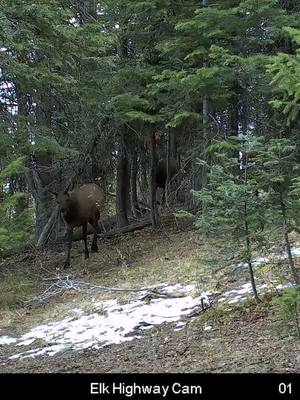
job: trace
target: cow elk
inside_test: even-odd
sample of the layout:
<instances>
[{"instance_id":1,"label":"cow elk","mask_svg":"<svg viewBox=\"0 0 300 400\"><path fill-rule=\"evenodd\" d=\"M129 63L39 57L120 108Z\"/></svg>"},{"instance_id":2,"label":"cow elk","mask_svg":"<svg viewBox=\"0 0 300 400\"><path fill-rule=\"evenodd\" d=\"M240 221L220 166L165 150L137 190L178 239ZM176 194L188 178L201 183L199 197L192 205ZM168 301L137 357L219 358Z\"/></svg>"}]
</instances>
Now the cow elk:
<instances>
[{"instance_id":1,"label":"cow elk","mask_svg":"<svg viewBox=\"0 0 300 400\"><path fill-rule=\"evenodd\" d=\"M82 227L83 238L85 246L85 258L89 258L89 252L87 244L87 226L89 222L93 228L93 238L91 248L91 252L98 252L97 241L97 236L98 222L100 217L100 213L104 206L105 198L105 193L97 184L86 184L69 191L64 191L57 193L51 192L55 195L57 204L67 226L67 236L68 242L67 257L63 267L70 267L70 255L73 237L73 231L75 227Z\"/></svg>"},{"instance_id":2,"label":"cow elk","mask_svg":"<svg viewBox=\"0 0 300 400\"><path fill-rule=\"evenodd\" d=\"M156 184L157 188L162 188L162 203L164 203L165 199L165 187L167 179L167 161L163 159L160 159L157 165L156 174ZM172 158L169 162L169 180L170 180L180 172L180 163L177 161L173 159Z\"/></svg>"}]
</instances>

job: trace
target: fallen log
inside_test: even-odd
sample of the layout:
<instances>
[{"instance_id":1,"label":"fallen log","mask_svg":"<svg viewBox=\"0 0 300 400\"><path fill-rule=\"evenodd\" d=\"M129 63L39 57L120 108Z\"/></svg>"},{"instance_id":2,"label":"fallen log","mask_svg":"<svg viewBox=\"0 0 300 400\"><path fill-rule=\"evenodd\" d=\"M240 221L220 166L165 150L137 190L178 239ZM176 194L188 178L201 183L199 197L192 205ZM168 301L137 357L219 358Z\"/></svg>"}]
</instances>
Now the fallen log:
<instances>
[{"instance_id":1,"label":"fallen log","mask_svg":"<svg viewBox=\"0 0 300 400\"><path fill-rule=\"evenodd\" d=\"M151 225L151 223L150 219L148 219L141 221L132 223L126 226L125 227L112 229L107 232L103 232L103 230L99 229L102 233L98 236L99 239L104 238L108 238L122 234L132 232L136 230L139 230ZM78 241L83 239L82 231L79 229L73 232L73 241ZM89 233L93 233L91 228L90 232L88 229L88 233Z\"/></svg>"},{"instance_id":2,"label":"fallen log","mask_svg":"<svg viewBox=\"0 0 300 400\"><path fill-rule=\"evenodd\" d=\"M152 225L150 217L148 217L136 222L132 222L128 225L124 227L120 228L116 227L106 232L101 229L101 224L100 224L98 237L99 239L104 238L109 238L120 235L125 233L129 233L134 231L144 229L144 228ZM73 231L73 241L79 241L83 239L82 231L80 228ZM167 224L171 222L175 222L175 218L174 215L169 215L161 217L161 221L163 225ZM88 229L88 233L92 234L93 232L92 228ZM62 241L66 240L66 236L60 238ZM110 218L115 218L114 216Z\"/></svg>"},{"instance_id":3,"label":"fallen log","mask_svg":"<svg viewBox=\"0 0 300 400\"><path fill-rule=\"evenodd\" d=\"M140 230L152 225L151 221L150 216L145 217L141 220L136 221L134 218L130 218L129 225L118 229L117 225L116 216L112 216L105 219L99 221L98 232L98 238L108 238L135 231ZM174 222L178 229L178 223L174 214L168 214L160 217L160 222L162 226ZM73 241L79 241L83 239L82 230L81 228L76 228L73 233ZM93 234L93 228L88 224L87 234ZM66 234L58 238L59 241L66 241Z\"/></svg>"}]
</instances>

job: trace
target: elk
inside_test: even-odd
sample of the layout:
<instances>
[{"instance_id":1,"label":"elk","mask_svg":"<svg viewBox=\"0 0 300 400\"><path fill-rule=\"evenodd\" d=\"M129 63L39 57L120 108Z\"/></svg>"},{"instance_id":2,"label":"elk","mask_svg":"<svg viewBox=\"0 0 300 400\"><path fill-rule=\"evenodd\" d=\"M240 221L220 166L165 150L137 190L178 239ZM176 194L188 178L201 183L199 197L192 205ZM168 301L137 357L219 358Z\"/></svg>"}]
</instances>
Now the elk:
<instances>
[{"instance_id":1,"label":"elk","mask_svg":"<svg viewBox=\"0 0 300 400\"><path fill-rule=\"evenodd\" d=\"M167 179L167 161L163 159L159 160L159 161L157 165L156 174L156 184L157 188L162 188L163 190L162 199L162 203L164 202L165 198L165 187ZM169 179L171 180L180 170L180 166L179 162L173 159L172 158L169 162Z\"/></svg>"},{"instance_id":2,"label":"elk","mask_svg":"<svg viewBox=\"0 0 300 400\"><path fill-rule=\"evenodd\" d=\"M76 227L82 227L83 238L85 247L85 259L89 258L89 252L87 244L87 226L89 222L93 228L93 238L91 248L92 253L98 251L97 242L97 237L98 221L100 217L100 212L103 207L105 199L105 193L97 184L85 184L70 191L66 190L58 193L52 192L55 195L57 204L65 222L67 227L67 234L68 246L67 257L64 264L64 268L70 266L70 255L73 237L73 229Z\"/></svg>"}]
</instances>

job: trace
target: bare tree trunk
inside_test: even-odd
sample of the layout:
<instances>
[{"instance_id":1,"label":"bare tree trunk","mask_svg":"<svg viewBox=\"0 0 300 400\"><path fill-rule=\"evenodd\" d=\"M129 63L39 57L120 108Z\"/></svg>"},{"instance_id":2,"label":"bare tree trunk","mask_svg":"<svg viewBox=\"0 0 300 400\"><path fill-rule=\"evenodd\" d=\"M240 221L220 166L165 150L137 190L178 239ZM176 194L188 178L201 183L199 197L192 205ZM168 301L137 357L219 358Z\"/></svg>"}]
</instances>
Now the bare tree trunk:
<instances>
[{"instance_id":1,"label":"bare tree trunk","mask_svg":"<svg viewBox=\"0 0 300 400\"><path fill-rule=\"evenodd\" d=\"M97 4L96 0L76 0L74 6L78 16L79 21L81 25L86 22L90 22L97 19Z\"/></svg>"},{"instance_id":2,"label":"bare tree trunk","mask_svg":"<svg viewBox=\"0 0 300 400\"><path fill-rule=\"evenodd\" d=\"M149 189L147 173L148 169L148 165L147 160L145 156L141 156L143 157L140 157L140 168L141 166L140 173L140 189L142 197L143 202L145 203L149 203Z\"/></svg>"},{"instance_id":3,"label":"bare tree trunk","mask_svg":"<svg viewBox=\"0 0 300 400\"><path fill-rule=\"evenodd\" d=\"M140 216L140 209L138 204L137 187L138 166L137 161L137 153L135 149L132 153L131 162L130 182L131 192L131 200L132 214L136 217Z\"/></svg>"},{"instance_id":4,"label":"bare tree trunk","mask_svg":"<svg viewBox=\"0 0 300 400\"><path fill-rule=\"evenodd\" d=\"M245 201L244 205L244 209L245 215L244 214L245 224L246 239L247 253L247 263L249 270L250 278L252 289L256 302L258 303L261 301L258 295L257 289L255 281L252 263L252 252L251 245L249 228L248 223L248 215L247 204Z\"/></svg>"},{"instance_id":5,"label":"bare tree trunk","mask_svg":"<svg viewBox=\"0 0 300 400\"><path fill-rule=\"evenodd\" d=\"M40 237L42 234L47 236L49 238L53 238L52 232L45 232L45 227L47 224L52 214L54 208L54 204L52 196L46 189L47 183L43 182L40 176L37 171L29 168L25 170L25 175L29 190L35 200L36 218L35 237L37 242L41 243ZM52 224L50 228L53 228Z\"/></svg>"},{"instance_id":6,"label":"bare tree trunk","mask_svg":"<svg viewBox=\"0 0 300 400\"><path fill-rule=\"evenodd\" d=\"M129 192L130 181L129 176L129 167L128 158L125 146L124 139L124 133L121 138L120 143L118 158L117 171L117 179L116 202L116 210L118 227L123 227L128 225L128 219L127 212L128 208Z\"/></svg>"},{"instance_id":7,"label":"bare tree trunk","mask_svg":"<svg viewBox=\"0 0 300 400\"><path fill-rule=\"evenodd\" d=\"M60 218L59 214L59 210L56 208L54 208L50 217L45 225L41 231L38 238L37 237L36 245L37 247L41 247L45 245L48 241L50 237L54 227L57 226L57 222ZM57 232L56 231L57 237L59 232Z\"/></svg>"},{"instance_id":8,"label":"bare tree trunk","mask_svg":"<svg viewBox=\"0 0 300 400\"><path fill-rule=\"evenodd\" d=\"M156 198L157 187L156 180L157 163L158 163L157 151L155 137L155 133L151 134L151 180L150 184L151 190L150 196L151 216L151 221L153 226L156 227L158 226L158 214Z\"/></svg>"},{"instance_id":9,"label":"bare tree trunk","mask_svg":"<svg viewBox=\"0 0 300 400\"><path fill-rule=\"evenodd\" d=\"M248 109L247 98L244 94L242 97L241 103L242 102L241 114L240 117L241 119L242 131L244 135L247 133L248 125Z\"/></svg>"},{"instance_id":10,"label":"bare tree trunk","mask_svg":"<svg viewBox=\"0 0 300 400\"><path fill-rule=\"evenodd\" d=\"M208 98L205 96L203 99L202 105L203 123L203 149L205 149L208 143L209 137L208 118L209 120L209 105ZM201 168L201 186L202 188L206 187L207 183L207 168L203 165ZM202 4L204 8L209 6L209 0L202 0ZM208 67L208 62L207 60L203 62L203 67L206 68Z\"/></svg>"},{"instance_id":11,"label":"bare tree trunk","mask_svg":"<svg viewBox=\"0 0 300 400\"><path fill-rule=\"evenodd\" d=\"M205 97L203 100L203 149L206 149L207 146L209 141L209 131L208 124L209 112L209 108L208 99ZM204 164L201 169L202 171L202 180L201 185L203 189L207 186L207 182L208 178L207 176L208 172L206 167ZM205 63L204 67L207 67L207 63Z\"/></svg>"},{"instance_id":12,"label":"bare tree trunk","mask_svg":"<svg viewBox=\"0 0 300 400\"><path fill-rule=\"evenodd\" d=\"M245 200L244 205L244 224L246 236L247 260L249 271L251 284L254 296L257 303L261 301L258 295L257 289L255 281L252 263L252 252L250 234L248 222L248 210L247 203ZM248 176L247 171L248 173L248 160L246 155L244 180L245 184L247 184Z\"/></svg>"},{"instance_id":13,"label":"bare tree trunk","mask_svg":"<svg viewBox=\"0 0 300 400\"><path fill-rule=\"evenodd\" d=\"M233 135L237 136L239 132L239 116L238 103L239 89L238 82L235 82L235 84L233 88L233 92L234 92L231 103L230 122L230 134Z\"/></svg>"},{"instance_id":14,"label":"bare tree trunk","mask_svg":"<svg viewBox=\"0 0 300 400\"><path fill-rule=\"evenodd\" d=\"M165 191L165 201L166 207L169 207L169 192L170 174L170 131L168 131L167 140L166 159L166 179L164 191Z\"/></svg>"}]
</instances>

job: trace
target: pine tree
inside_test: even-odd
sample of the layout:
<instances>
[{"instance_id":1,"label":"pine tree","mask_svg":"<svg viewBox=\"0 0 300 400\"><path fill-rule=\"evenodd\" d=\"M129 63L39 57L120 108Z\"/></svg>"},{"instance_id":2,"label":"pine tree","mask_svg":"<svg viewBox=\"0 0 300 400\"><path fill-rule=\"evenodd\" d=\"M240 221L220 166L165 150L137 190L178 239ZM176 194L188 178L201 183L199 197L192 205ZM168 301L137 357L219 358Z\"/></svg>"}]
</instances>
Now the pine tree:
<instances>
[{"instance_id":1,"label":"pine tree","mask_svg":"<svg viewBox=\"0 0 300 400\"><path fill-rule=\"evenodd\" d=\"M256 287L253 268L253 261L255 253L262 248L265 242L261 227L267 215L267 205L264 198L256 195L258 183L256 177L258 166L255 160L258 149L262 146L261 140L251 136L232 137L225 141L219 141L210 145L207 150L213 158L214 162L209 171L207 187L199 191L195 191L195 195L203 202L202 214L197 218L196 227L203 233L207 234L210 238L215 239L225 252L226 258L219 260L217 264L239 262L248 266L253 293L256 301L260 301ZM241 150L243 154L243 162L239 162L235 154Z\"/></svg>"},{"instance_id":2,"label":"pine tree","mask_svg":"<svg viewBox=\"0 0 300 400\"><path fill-rule=\"evenodd\" d=\"M258 161L261 166L258 176L261 185L268 190L269 196L269 209L272 210L270 217L269 223L280 229L278 234L283 236L283 241L287 253L288 261L294 281L298 286L300 282L300 278L292 255L291 248L290 232L293 230L293 224L295 220L299 220L299 214L300 210L297 193L299 195L296 185L300 168L299 161L299 151L296 145L292 143L289 139L284 138L280 139L271 139L260 151L257 156Z\"/></svg>"}]
</instances>

